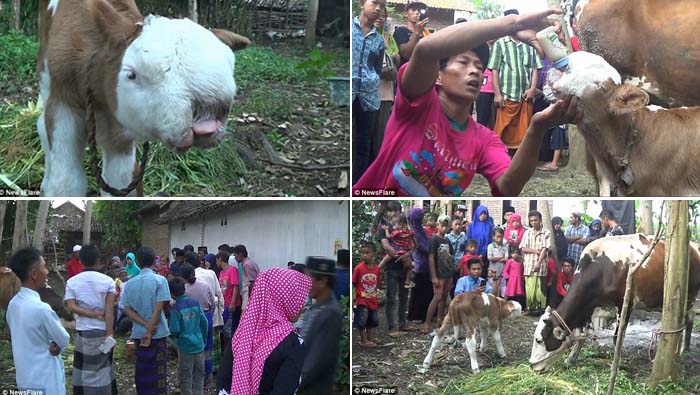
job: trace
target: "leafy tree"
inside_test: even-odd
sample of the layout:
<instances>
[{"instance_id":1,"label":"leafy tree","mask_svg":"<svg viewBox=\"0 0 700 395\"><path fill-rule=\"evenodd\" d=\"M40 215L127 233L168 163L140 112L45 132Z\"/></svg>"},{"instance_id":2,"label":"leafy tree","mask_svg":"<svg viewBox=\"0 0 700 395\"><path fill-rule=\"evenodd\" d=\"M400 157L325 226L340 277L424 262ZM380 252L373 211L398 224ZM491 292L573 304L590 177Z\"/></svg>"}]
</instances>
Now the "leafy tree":
<instances>
[{"instance_id":1,"label":"leafy tree","mask_svg":"<svg viewBox=\"0 0 700 395\"><path fill-rule=\"evenodd\" d=\"M124 200L116 201L105 201L101 200L95 202L93 208L93 213L96 219L102 222L104 229L104 237L102 241L102 246L105 251L111 250L120 252L123 247L135 248L141 244L141 221L137 211L144 206L145 202L141 201Z\"/></svg>"},{"instance_id":2,"label":"leafy tree","mask_svg":"<svg viewBox=\"0 0 700 395\"><path fill-rule=\"evenodd\" d=\"M478 20L490 19L502 16L503 11L503 6L500 2L493 0L472 0L472 2L476 10L477 10L475 15Z\"/></svg>"}]
</instances>

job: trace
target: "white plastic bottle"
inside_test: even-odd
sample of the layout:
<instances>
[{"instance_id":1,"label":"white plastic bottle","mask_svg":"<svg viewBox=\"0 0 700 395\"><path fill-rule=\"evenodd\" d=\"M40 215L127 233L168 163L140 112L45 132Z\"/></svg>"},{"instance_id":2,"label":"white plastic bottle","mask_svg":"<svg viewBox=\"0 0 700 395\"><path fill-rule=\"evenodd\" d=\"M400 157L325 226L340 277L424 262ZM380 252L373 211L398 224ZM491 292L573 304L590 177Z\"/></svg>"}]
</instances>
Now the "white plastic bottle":
<instances>
[{"instance_id":1,"label":"white plastic bottle","mask_svg":"<svg viewBox=\"0 0 700 395\"><path fill-rule=\"evenodd\" d=\"M569 64L568 53L568 49L559 41L558 36L554 27L551 26L537 33L536 37L544 51L547 58L551 60L555 68L561 70L566 68Z\"/></svg>"}]
</instances>

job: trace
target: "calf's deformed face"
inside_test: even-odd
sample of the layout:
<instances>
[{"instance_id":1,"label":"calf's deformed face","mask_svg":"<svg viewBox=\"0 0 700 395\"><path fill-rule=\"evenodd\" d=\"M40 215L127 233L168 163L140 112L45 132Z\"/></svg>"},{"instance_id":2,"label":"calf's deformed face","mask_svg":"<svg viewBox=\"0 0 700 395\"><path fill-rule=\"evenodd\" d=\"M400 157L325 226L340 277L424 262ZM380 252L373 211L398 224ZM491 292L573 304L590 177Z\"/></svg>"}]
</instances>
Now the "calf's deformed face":
<instances>
[{"instance_id":1,"label":"calf's deformed face","mask_svg":"<svg viewBox=\"0 0 700 395\"><path fill-rule=\"evenodd\" d=\"M117 102L116 119L134 138L142 140L160 140L173 149L184 151L192 146L205 147L214 146L223 139L229 111L236 94L236 85L234 80L235 58L232 50L243 48L250 43L247 39L230 32L218 30L210 31L187 19L176 20L148 15L144 20L142 32L126 49L117 78L116 91Z\"/></svg>"},{"instance_id":2,"label":"calf's deformed face","mask_svg":"<svg viewBox=\"0 0 700 395\"><path fill-rule=\"evenodd\" d=\"M567 95L572 95L582 99L585 90L596 86L606 81L610 80L618 86L621 82L621 77L619 73L600 56L584 51L569 54L569 66L567 70L563 72L553 68L549 72L544 87L545 95L549 101L554 101Z\"/></svg>"}]
</instances>

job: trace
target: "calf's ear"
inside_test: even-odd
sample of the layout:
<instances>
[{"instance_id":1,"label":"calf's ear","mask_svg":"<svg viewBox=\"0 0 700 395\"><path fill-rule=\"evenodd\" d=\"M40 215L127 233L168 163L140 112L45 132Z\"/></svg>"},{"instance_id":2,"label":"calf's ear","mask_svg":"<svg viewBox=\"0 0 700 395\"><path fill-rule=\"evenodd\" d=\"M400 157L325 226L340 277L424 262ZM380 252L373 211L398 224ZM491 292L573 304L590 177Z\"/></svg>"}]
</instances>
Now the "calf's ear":
<instances>
[{"instance_id":1,"label":"calf's ear","mask_svg":"<svg viewBox=\"0 0 700 395\"><path fill-rule=\"evenodd\" d=\"M241 50L245 48L251 44L251 41L247 38L243 36L226 30L220 29L212 29L211 31L217 38L234 51Z\"/></svg>"},{"instance_id":2,"label":"calf's ear","mask_svg":"<svg viewBox=\"0 0 700 395\"><path fill-rule=\"evenodd\" d=\"M133 40L141 28L138 22L142 22L143 18L133 2L127 1L115 2L118 9L108 2L104 0L93 0L91 3L90 15L94 22L99 34L109 43L120 46L127 44L127 40Z\"/></svg>"},{"instance_id":3,"label":"calf's ear","mask_svg":"<svg viewBox=\"0 0 700 395\"><path fill-rule=\"evenodd\" d=\"M641 89L634 86L623 84L613 91L610 98L610 104L611 112L616 115L622 115L634 112L649 104L649 95Z\"/></svg>"}]
</instances>

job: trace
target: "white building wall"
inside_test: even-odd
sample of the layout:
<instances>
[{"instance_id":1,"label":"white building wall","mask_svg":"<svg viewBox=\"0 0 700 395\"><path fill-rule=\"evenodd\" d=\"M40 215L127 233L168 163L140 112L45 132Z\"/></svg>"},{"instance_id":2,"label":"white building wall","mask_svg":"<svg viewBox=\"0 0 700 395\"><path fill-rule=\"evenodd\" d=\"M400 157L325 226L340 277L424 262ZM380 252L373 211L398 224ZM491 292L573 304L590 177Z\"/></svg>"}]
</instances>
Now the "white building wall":
<instances>
[{"instance_id":1,"label":"white building wall","mask_svg":"<svg viewBox=\"0 0 700 395\"><path fill-rule=\"evenodd\" d=\"M239 207L228 207L210 212L205 215L185 221L184 231L182 221L171 223L170 248L192 244L196 249L198 245L207 245L209 252L216 253L218 245L226 243L232 247L238 244L245 245L251 258L258 263L261 269L272 267L285 267L288 261L304 263L306 256L318 255L336 258L335 251L339 248L348 248L349 228L349 218L348 201L250 201Z\"/></svg>"}]
</instances>

